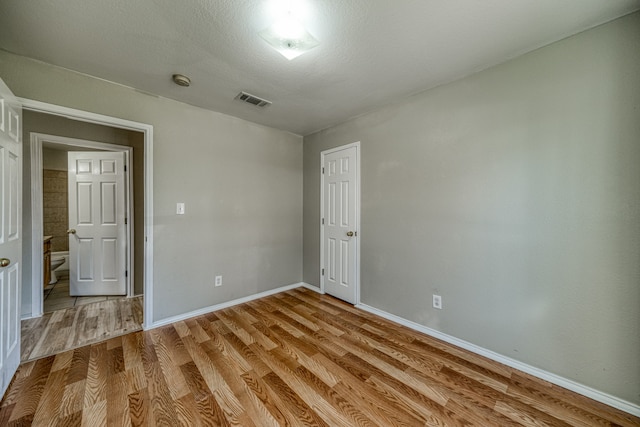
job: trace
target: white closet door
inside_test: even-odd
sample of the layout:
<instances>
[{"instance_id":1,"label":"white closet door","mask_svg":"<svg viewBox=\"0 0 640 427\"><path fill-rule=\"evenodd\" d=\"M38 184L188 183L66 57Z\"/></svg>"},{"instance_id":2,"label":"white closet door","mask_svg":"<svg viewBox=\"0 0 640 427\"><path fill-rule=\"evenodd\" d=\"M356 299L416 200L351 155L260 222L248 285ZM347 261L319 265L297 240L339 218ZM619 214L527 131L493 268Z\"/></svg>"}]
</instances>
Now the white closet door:
<instances>
[{"instance_id":1,"label":"white closet door","mask_svg":"<svg viewBox=\"0 0 640 427\"><path fill-rule=\"evenodd\" d=\"M357 224L356 200L357 194L357 157L356 146L325 154L323 168L323 186L324 254L324 288L325 292L352 304L356 303L357 288L356 284L357 276L356 254Z\"/></svg>"}]
</instances>

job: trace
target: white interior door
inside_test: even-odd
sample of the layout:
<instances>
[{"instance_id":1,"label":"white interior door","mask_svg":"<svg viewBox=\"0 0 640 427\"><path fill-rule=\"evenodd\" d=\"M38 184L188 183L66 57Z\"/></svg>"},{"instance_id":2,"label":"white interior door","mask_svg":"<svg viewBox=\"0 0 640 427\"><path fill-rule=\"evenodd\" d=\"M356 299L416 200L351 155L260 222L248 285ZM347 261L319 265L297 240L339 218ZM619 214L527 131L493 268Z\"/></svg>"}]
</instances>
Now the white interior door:
<instances>
[{"instance_id":1,"label":"white interior door","mask_svg":"<svg viewBox=\"0 0 640 427\"><path fill-rule=\"evenodd\" d=\"M70 295L75 296L106 295L126 295L126 248L124 152L68 152L69 218L69 233Z\"/></svg>"},{"instance_id":2,"label":"white interior door","mask_svg":"<svg viewBox=\"0 0 640 427\"><path fill-rule=\"evenodd\" d=\"M346 148L323 153L323 211L322 215L323 239L323 256L322 275L325 292L352 304L357 303L357 281L359 273L357 267L357 253L358 183L357 147L353 145Z\"/></svg>"},{"instance_id":3,"label":"white interior door","mask_svg":"<svg viewBox=\"0 0 640 427\"><path fill-rule=\"evenodd\" d=\"M6 85L0 79L0 216L0 376L0 397L4 394L20 362L20 315L19 311L21 271L21 193L22 189L21 107Z\"/></svg>"}]
</instances>

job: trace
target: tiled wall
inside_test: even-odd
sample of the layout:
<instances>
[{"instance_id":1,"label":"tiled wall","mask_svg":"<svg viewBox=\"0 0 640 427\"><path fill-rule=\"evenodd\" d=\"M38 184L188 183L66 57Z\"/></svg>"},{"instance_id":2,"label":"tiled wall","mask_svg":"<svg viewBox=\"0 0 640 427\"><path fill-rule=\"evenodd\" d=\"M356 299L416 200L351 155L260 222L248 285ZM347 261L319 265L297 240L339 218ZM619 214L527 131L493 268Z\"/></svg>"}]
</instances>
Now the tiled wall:
<instances>
[{"instance_id":1,"label":"tiled wall","mask_svg":"<svg viewBox=\"0 0 640 427\"><path fill-rule=\"evenodd\" d=\"M68 237L66 231L68 227L68 202L67 171L43 169L43 223L45 236L52 235L52 251L68 251Z\"/></svg>"}]
</instances>

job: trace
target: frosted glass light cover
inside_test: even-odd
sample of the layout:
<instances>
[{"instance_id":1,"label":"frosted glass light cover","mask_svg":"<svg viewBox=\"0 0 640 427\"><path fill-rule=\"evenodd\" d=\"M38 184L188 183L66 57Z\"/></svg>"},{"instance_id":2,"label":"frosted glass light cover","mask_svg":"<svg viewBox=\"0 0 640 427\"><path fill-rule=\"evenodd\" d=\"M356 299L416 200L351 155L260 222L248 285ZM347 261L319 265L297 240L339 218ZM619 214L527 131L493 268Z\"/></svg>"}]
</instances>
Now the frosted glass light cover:
<instances>
[{"instance_id":1,"label":"frosted glass light cover","mask_svg":"<svg viewBox=\"0 0 640 427\"><path fill-rule=\"evenodd\" d=\"M281 22L277 22L273 25L258 34L277 51L289 60L291 60L319 45L319 41L312 36L308 31L294 21L285 23Z\"/></svg>"}]
</instances>

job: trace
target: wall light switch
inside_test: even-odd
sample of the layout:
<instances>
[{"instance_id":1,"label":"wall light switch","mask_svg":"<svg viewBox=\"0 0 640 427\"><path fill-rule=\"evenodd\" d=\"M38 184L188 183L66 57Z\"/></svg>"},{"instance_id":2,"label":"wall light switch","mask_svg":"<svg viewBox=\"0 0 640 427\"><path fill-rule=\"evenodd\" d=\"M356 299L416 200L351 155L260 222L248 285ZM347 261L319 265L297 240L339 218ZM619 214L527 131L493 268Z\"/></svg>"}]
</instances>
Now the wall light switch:
<instances>
[{"instance_id":1,"label":"wall light switch","mask_svg":"<svg viewBox=\"0 0 640 427\"><path fill-rule=\"evenodd\" d=\"M177 202L176 213L176 214L181 215L185 214L185 204L181 202L179 202L178 204Z\"/></svg>"}]
</instances>

